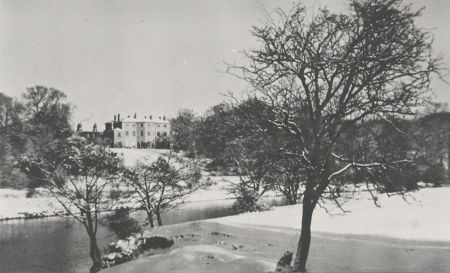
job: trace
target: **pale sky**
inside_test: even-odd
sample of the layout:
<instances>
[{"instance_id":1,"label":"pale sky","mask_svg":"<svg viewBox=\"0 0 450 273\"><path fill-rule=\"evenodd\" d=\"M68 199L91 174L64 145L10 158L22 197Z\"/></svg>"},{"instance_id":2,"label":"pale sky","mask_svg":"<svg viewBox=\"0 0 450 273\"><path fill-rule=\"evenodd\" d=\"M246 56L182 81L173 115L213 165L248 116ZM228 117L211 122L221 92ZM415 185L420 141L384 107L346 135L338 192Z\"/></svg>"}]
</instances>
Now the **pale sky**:
<instances>
[{"instance_id":1,"label":"pale sky","mask_svg":"<svg viewBox=\"0 0 450 273\"><path fill-rule=\"evenodd\" d=\"M102 131L104 121L111 119L115 113L146 115L163 115L174 117L179 108L191 108L200 115L208 108L224 99L223 94L229 91L241 92L246 84L223 72L226 68L225 62L242 62L238 51L252 47L255 43L250 34L251 25L260 25L264 18L262 7L270 11L277 7L290 8L294 0L136 0L132 1L114 0L0 0L0 92L17 98L28 86L43 85L56 88L66 93L69 101L76 105L73 124L83 121L85 131L96 121ZM410 0L416 7L427 6L419 23L422 27L433 28L435 36L435 50L445 55L446 63L450 63L450 0ZM433 86L437 101L450 102L449 86L435 79ZM345 9L346 1L307 0L303 2L309 7L325 4L332 10Z\"/></svg>"}]
</instances>

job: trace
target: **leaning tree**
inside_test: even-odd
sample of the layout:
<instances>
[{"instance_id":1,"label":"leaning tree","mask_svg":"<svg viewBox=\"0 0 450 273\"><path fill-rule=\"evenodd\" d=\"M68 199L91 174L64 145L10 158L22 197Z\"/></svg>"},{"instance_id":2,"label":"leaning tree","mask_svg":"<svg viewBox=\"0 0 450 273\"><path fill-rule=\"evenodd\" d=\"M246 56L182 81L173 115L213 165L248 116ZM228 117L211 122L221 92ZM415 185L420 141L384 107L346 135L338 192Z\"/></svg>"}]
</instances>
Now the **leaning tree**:
<instances>
[{"instance_id":1,"label":"leaning tree","mask_svg":"<svg viewBox=\"0 0 450 273\"><path fill-rule=\"evenodd\" d=\"M442 57L433 55L431 34L418 27L414 21L421 14L399 0L352 0L347 13L334 13L322 7L310 15L303 6L297 5L288 13L278 10L275 17L267 16L267 22L259 27L253 27L252 33L258 42L258 46L246 52L249 63L241 66L231 65L229 72L245 80L252 86L255 96L270 106L275 115L270 121L274 126L288 134L295 144L283 149L285 154L296 160L302 168L303 186L303 198L301 232L293 268L296 272L305 270L311 239L311 223L314 209L326 197L338 202L339 192L344 181L341 176L354 171L378 172L392 168L405 160L386 161L381 159L377 162L359 161L352 157L338 153L337 143L344 133L350 132L357 124L369 119L380 119L388 122L392 116L412 114L428 91L432 74L440 74ZM381 182L376 179L371 182Z\"/></svg>"}]
</instances>

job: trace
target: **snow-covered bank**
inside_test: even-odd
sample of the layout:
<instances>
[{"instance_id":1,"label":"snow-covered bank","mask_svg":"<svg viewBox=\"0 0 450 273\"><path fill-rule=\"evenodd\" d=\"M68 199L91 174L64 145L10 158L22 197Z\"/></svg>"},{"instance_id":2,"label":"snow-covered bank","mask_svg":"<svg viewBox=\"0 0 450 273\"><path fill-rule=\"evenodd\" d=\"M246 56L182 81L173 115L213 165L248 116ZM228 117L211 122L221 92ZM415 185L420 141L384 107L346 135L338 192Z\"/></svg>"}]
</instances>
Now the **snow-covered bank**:
<instances>
[{"instance_id":1,"label":"snow-covered bank","mask_svg":"<svg viewBox=\"0 0 450 273\"><path fill-rule=\"evenodd\" d=\"M154 255L142 255L135 260L115 266L103 271L111 273L169 272L174 273L196 272L247 273L273 272L279 259L286 250L295 251L299 233L291 229L282 229L288 232L277 232L269 228L243 224L237 225L222 224L209 221L199 221L167 226L147 231L152 234L175 239L175 244L165 253ZM394 240L359 240L357 236L319 236L315 233L311 248L307 267L309 272L450 272L450 243L443 244L435 242L426 242L426 247L422 244L410 244L410 241Z\"/></svg>"},{"instance_id":2,"label":"snow-covered bank","mask_svg":"<svg viewBox=\"0 0 450 273\"><path fill-rule=\"evenodd\" d=\"M384 236L401 239L414 240L450 241L450 187L444 188L426 188L412 193L406 197L407 202L400 196L388 197L384 195L379 195L380 208L375 206L368 193L360 193L357 199L351 200L344 205L344 209L351 211L343 215L329 215L325 210L318 207L314 213L312 225L313 232L321 232L347 234ZM274 208L271 212L249 213L228 217L212 219L208 221L231 225L251 225L263 228L299 228L301 221L301 205Z\"/></svg>"},{"instance_id":3,"label":"snow-covered bank","mask_svg":"<svg viewBox=\"0 0 450 273\"><path fill-rule=\"evenodd\" d=\"M25 218L30 218L31 215L35 215L41 217L52 216L62 212L63 210L56 200L51 197L43 190L31 198L26 198L26 190L0 189L0 220L18 219ZM184 201L191 204L193 206L207 206L212 203L207 201L218 201L223 200L227 206L231 204L233 195L230 195L225 188L229 185L230 181L238 179L234 177L212 177L211 179L213 183L209 188L200 190L187 197Z\"/></svg>"},{"instance_id":4,"label":"snow-covered bank","mask_svg":"<svg viewBox=\"0 0 450 273\"><path fill-rule=\"evenodd\" d=\"M55 200L47 196L41 196L41 195L31 198L26 198L26 190L0 189L0 220L12 219L25 218L32 218L33 216L42 217L55 215L61 211L60 207Z\"/></svg>"}]
</instances>

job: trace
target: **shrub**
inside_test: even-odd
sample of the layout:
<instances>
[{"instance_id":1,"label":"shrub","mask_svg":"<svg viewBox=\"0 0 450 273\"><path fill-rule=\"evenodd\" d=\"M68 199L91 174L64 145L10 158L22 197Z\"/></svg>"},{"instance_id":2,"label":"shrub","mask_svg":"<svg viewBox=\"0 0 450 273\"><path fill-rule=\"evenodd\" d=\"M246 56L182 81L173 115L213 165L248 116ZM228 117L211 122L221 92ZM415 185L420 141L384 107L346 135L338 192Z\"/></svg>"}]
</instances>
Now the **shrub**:
<instances>
[{"instance_id":1,"label":"shrub","mask_svg":"<svg viewBox=\"0 0 450 273\"><path fill-rule=\"evenodd\" d=\"M235 191L236 196L237 196L232 208L236 213L250 212L259 211L269 210L270 206L265 202L263 201L261 196L256 192L246 188L242 186L238 186L238 187Z\"/></svg>"},{"instance_id":2,"label":"shrub","mask_svg":"<svg viewBox=\"0 0 450 273\"><path fill-rule=\"evenodd\" d=\"M122 239L112 243L109 245L108 252L109 254L104 255L102 259L104 263L104 267L109 267L123 263L131 260L137 257L143 252L148 250L152 251L158 249L163 249L171 247L174 243L175 240L160 236L156 236L146 237L142 234L135 236L131 236L126 239Z\"/></svg>"},{"instance_id":3,"label":"shrub","mask_svg":"<svg viewBox=\"0 0 450 273\"><path fill-rule=\"evenodd\" d=\"M111 215L108 215L108 227L116 234L119 239L124 239L128 237L133 234L140 233L142 232L141 226L139 224L136 220L130 217L130 208L120 208Z\"/></svg>"},{"instance_id":4,"label":"shrub","mask_svg":"<svg viewBox=\"0 0 450 273\"><path fill-rule=\"evenodd\" d=\"M443 182L444 183L446 179L445 172L446 171L442 165L440 164L434 164L425 170L425 171L422 175L422 180L426 183L431 183L436 187L441 186Z\"/></svg>"},{"instance_id":5,"label":"shrub","mask_svg":"<svg viewBox=\"0 0 450 273\"><path fill-rule=\"evenodd\" d=\"M143 239L143 243L139 246L142 252L150 249L162 249L171 247L174 243L174 239L169 239L165 237L157 236L152 236L154 237L145 238Z\"/></svg>"}]
</instances>

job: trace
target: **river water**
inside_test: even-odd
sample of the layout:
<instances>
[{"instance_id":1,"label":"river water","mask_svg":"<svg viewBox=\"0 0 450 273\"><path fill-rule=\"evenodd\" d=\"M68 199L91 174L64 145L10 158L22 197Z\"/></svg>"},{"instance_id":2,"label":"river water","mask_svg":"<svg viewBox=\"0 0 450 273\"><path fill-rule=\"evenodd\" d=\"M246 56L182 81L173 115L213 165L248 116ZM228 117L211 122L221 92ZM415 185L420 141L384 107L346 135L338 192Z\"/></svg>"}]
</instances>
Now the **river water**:
<instances>
[{"instance_id":1,"label":"river water","mask_svg":"<svg viewBox=\"0 0 450 273\"><path fill-rule=\"evenodd\" d=\"M91 265L89 254L89 241L84 228L81 224L72 219L64 218L45 218L41 219L16 220L0 222L0 272L16 272L69 273L88 272ZM234 214L231 208L232 200L224 200L185 204L177 210L170 211L162 216L163 223L166 225L198 220L227 216ZM106 227L99 224L97 239L103 254L109 244L116 240L115 235ZM142 222L146 219L144 212L138 212L132 216ZM278 199L269 201L275 205L280 205L284 202Z\"/></svg>"}]
</instances>

